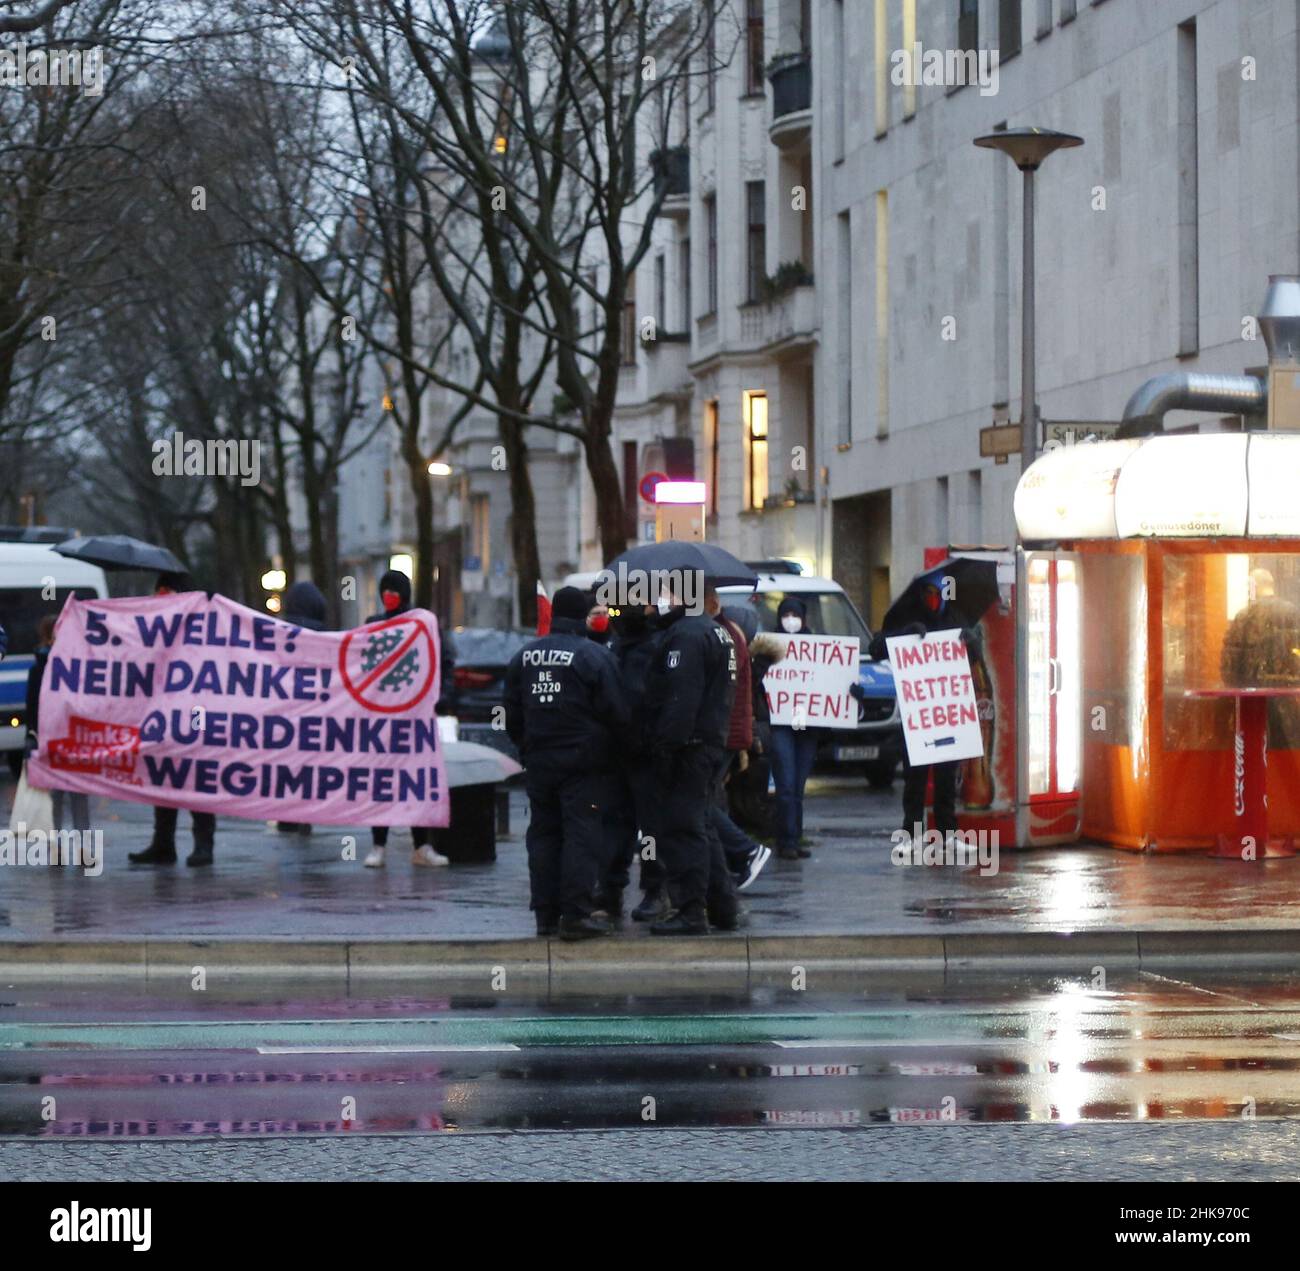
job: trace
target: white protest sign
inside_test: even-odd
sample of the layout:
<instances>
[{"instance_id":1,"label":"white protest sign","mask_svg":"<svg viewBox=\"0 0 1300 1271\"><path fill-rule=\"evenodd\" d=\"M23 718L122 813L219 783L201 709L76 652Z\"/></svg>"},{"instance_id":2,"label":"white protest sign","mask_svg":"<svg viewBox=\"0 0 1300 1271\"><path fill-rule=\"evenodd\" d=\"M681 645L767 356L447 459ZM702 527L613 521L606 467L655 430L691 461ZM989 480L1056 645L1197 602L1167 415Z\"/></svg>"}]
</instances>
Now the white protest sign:
<instances>
[{"instance_id":1,"label":"white protest sign","mask_svg":"<svg viewBox=\"0 0 1300 1271\"><path fill-rule=\"evenodd\" d=\"M886 639L906 739L909 762L915 766L982 756L984 751L969 660L958 629Z\"/></svg>"},{"instance_id":2,"label":"white protest sign","mask_svg":"<svg viewBox=\"0 0 1300 1271\"><path fill-rule=\"evenodd\" d=\"M763 681L772 723L800 728L822 727L855 729L858 725L858 704L848 691L859 678L860 653L858 637L783 634L778 636L786 645L786 655L767 671Z\"/></svg>"}]
</instances>

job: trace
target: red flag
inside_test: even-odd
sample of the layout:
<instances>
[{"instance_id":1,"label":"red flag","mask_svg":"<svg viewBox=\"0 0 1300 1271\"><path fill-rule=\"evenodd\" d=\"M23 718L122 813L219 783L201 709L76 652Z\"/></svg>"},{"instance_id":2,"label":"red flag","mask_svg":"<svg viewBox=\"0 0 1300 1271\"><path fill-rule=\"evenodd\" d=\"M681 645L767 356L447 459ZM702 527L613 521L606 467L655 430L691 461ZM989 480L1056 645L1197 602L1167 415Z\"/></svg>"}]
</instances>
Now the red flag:
<instances>
[{"instance_id":1,"label":"red flag","mask_svg":"<svg viewBox=\"0 0 1300 1271\"><path fill-rule=\"evenodd\" d=\"M542 636L549 634L551 627L551 621L552 607L546 592L540 580L537 580L537 635Z\"/></svg>"}]
</instances>

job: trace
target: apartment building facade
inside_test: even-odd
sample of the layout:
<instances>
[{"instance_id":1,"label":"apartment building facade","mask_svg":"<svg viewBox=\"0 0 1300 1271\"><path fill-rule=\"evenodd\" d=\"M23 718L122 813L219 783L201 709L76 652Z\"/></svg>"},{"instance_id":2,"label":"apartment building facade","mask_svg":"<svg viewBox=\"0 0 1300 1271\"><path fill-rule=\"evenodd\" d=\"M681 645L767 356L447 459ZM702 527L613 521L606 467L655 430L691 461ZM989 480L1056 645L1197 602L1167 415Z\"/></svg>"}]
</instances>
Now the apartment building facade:
<instances>
[{"instance_id":1,"label":"apartment building facade","mask_svg":"<svg viewBox=\"0 0 1300 1271\"><path fill-rule=\"evenodd\" d=\"M1012 498L1021 462L980 457L980 429L1020 417L1021 175L1004 156L973 146L978 135L1031 124L1081 135L1085 146L1051 157L1037 176L1037 398L1045 429L1078 420L1115 424L1130 393L1149 377L1174 369L1237 373L1264 363L1263 345L1245 339L1269 274L1300 271L1300 41L1295 0L728 0L664 150L642 149L666 196L625 310L625 356L612 442L623 479L628 542L653 535L653 508L638 491L647 474L692 475L707 483L709 537L745 558L791 557L842 582L874 624L932 544L1014 542ZM490 461L496 424L486 415L461 430L440 512L440 533L459 589L458 622L512 619L508 488ZM585 464L571 439L534 429L531 439L544 582L603 565ZM1224 421L1174 414L1170 426L1221 427ZM972 67L973 82L953 82L957 65Z\"/></svg>"},{"instance_id":2,"label":"apartment building facade","mask_svg":"<svg viewBox=\"0 0 1300 1271\"><path fill-rule=\"evenodd\" d=\"M1129 394L1150 376L1174 370L1240 373L1265 361L1262 344L1245 341L1270 273L1295 273L1300 260L1297 6L1285 0L821 0L814 14L819 280L821 331L817 375L821 453L828 457L832 570L877 622L892 590L918 570L929 544L1014 542L1012 495L1021 464L980 458L979 431L999 418L1020 419L1022 177L1007 158L971 144L981 133L1032 125L1078 134L1086 144L1049 158L1037 175L1037 400L1046 429L1055 421L1119 421ZM919 50L997 50L997 73L984 84L907 83L897 57ZM1222 421L1174 414L1166 426L1218 428Z\"/></svg>"}]
</instances>

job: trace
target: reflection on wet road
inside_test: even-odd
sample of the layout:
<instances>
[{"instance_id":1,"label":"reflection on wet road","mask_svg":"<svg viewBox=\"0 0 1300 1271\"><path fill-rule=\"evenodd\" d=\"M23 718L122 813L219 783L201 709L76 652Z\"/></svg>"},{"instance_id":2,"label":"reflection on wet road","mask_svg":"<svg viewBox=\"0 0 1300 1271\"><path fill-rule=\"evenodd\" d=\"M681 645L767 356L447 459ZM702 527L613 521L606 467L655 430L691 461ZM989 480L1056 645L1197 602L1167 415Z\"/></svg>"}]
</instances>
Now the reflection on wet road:
<instances>
[{"instance_id":1,"label":"reflection on wet road","mask_svg":"<svg viewBox=\"0 0 1300 1271\"><path fill-rule=\"evenodd\" d=\"M106 1000L97 994L9 988L0 1004L0 1135L35 1139L444 1132L610 1128L925 1125L1018 1122L1156 1121L1300 1117L1300 987L1289 978L1187 983L1138 974L1101 992L1078 982L861 980L857 991L812 999L801 993L761 993L746 999L577 999L564 1003L410 998L333 1001L310 992L268 1000L168 998Z\"/></svg>"}]
</instances>

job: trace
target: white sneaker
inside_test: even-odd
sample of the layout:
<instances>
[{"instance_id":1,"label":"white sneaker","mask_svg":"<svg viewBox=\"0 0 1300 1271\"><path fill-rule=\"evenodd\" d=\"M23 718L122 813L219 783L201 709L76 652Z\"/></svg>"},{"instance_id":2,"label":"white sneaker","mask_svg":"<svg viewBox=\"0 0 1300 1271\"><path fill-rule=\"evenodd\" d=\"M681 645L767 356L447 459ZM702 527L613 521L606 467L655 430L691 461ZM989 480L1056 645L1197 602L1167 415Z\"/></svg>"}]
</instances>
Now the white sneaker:
<instances>
[{"instance_id":1,"label":"white sneaker","mask_svg":"<svg viewBox=\"0 0 1300 1271\"><path fill-rule=\"evenodd\" d=\"M435 851L431 846L424 844L414 849L412 855L412 866L431 867L440 867L449 866L450 862L448 858Z\"/></svg>"},{"instance_id":2,"label":"white sneaker","mask_svg":"<svg viewBox=\"0 0 1300 1271\"><path fill-rule=\"evenodd\" d=\"M373 847L365 859L364 866L368 868L381 868L385 867L386 859L386 849L383 847Z\"/></svg>"}]
</instances>

